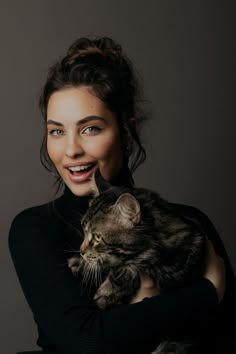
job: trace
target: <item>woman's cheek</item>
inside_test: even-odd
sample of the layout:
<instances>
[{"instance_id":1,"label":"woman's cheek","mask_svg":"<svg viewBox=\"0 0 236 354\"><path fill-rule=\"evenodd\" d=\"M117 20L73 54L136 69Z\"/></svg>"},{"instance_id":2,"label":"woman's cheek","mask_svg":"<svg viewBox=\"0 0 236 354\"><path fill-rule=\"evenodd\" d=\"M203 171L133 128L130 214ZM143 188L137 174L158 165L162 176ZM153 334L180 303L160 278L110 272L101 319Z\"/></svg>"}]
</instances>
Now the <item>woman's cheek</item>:
<instances>
[{"instance_id":1,"label":"woman's cheek","mask_svg":"<svg viewBox=\"0 0 236 354\"><path fill-rule=\"evenodd\" d=\"M48 142L47 147L48 154L52 161L55 163L59 162L61 158L62 154L62 147L58 146L59 145L52 142Z\"/></svg>"},{"instance_id":2,"label":"woman's cheek","mask_svg":"<svg viewBox=\"0 0 236 354\"><path fill-rule=\"evenodd\" d=\"M97 159L105 159L109 156L110 156L113 151L113 145L110 141L106 141L106 139L102 139L104 140L95 141L91 142L85 149L86 152L91 156Z\"/></svg>"}]
</instances>

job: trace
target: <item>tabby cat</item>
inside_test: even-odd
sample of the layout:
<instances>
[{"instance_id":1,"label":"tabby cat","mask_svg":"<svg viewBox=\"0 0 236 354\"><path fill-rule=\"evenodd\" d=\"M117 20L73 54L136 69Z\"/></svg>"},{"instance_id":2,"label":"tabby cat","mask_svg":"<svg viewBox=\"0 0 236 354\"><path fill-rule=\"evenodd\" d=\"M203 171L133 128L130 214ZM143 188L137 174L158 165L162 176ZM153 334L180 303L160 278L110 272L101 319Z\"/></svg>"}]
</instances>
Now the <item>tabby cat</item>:
<instances>
[{"instance_id":1,"label":"tabby cat","mask_svg":"<svg viewBox=\"0 0 236 354\"><path fill-rule=\"evenodd\" d=\"M185 286L200 278L203 274L205 254L206 237L193 221L177 214L172 210L171 205L156 193L148 189L133 187L113 186L103 179L98 169L97 169L93 178L94 187L96 191L87 211L82 218L81 223L84 234L84 239L80 249L80 256L74 256L68 259L68 264L74 275L81 273L85 279L92 278L98 287L94 297L95 303L102 309L121 303L128 303L140 287L140 272L147 274L151 277L162 293L176 287ZM173 353L177 354L196 353L190 343L165 341L160 344L154 353L159 354Z\"/></svg>"}]
</instances>

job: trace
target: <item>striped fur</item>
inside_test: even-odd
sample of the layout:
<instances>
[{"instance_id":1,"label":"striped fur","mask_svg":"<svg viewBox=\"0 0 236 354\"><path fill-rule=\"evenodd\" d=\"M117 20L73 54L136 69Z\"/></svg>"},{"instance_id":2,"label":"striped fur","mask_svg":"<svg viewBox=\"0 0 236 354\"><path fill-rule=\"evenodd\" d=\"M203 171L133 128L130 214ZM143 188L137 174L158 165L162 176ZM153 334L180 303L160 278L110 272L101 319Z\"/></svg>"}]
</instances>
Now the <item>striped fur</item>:
<instances>
[{"instance_id":1,"label":"striped fur","mask_svg":"<svg viewBox=\"0 0 236 354\"><path fill-rule=\"evenodd\" d=\"M198 227L196 223L186 217L179 215L171 208L171 204L162 198L156 192L143 188L116 186L108 186L107 181L105 190L100 177L96 181L98 190L103 191L93 199L88 210L81 221L84 233L84 240L80 248L81 256L72 257L69 265L74 274L81 272L84 276L85 282L93 279L97 287L94 300L100 308L106 308L119 303L128 303L138 290L140 285L139 272L147 273L154 281L160 292L166 292L176 287L180 287L193 282L202 276L204 267L206 237ZM155 353L162 354L171 352L177 354L185 354L195 353L189 344L169 342L162 342Z\"/></svg>"}]
</instances>

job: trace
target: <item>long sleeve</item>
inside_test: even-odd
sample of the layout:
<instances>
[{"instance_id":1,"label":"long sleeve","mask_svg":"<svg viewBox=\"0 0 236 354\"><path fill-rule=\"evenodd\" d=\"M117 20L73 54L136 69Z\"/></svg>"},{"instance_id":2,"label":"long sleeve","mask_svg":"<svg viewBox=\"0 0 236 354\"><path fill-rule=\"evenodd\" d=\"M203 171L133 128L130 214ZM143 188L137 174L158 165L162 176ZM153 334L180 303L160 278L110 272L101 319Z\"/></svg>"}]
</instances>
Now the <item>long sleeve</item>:
<instances>
[{"instance_id":1,"label":"long sleeve","mask_svg":"<svg viewBox=\"0 0 236 354\"><path fill-rule=\"evenodd\" d=\"M215 227L207 215L197 208L188 205L171 203L171 204L175 211L190 218L195 221L198 226L207 236L212 242L215 250L217 254L221 256L224 259L226 271L226 293L227 298L231 297L235 299L236 293L236 280L234 272L225 248L223 243ZM228 287L229 291L227 291ZM224 303L224 301L220 304Z\"/></svg>"},{"instance_id":2,"label":"long sleeve","mask_svg":"<svg viewBox=\"0 0 236 354\"><path fill-rule=\"evenodd\" d=\"M236 333L235 326L231 324L235 322L236 314L236 278L231 264L223 243L215 227L207 215L197 208L188 205L171 203L172 206L175 211L192 219L196 224L207 236L211 240L217 254L221 256L224 260L226 277L225 282L225 294L210 322L208 323L205 337L209 344L209 347L206 351L206 353L229 353L235 351L235 345L234 340Z\"/></svg>"},{"instance_id":3,"label":"long sleeve","mask_svg":"<svg viewBox=\"0 0 236 354\"><path fill-rule=\"evenodd\" d=\"M183 334L186 329L196 328L196 324L203 323L201 327L205 327L219 307L215 289L211 282L203 278L196 284L165 294L156 296L131 305L118 305L111 309L103 311L97 308L91 301L81 285L68 269L66 263L66 256L63 250L64 245L59 228L49 221L43 207L34 207L19 213L14 219L11 225L9 235L9 248L19 281L27 301L32 311L35 322L48 339L48 348L43 348L59 354L140 354L150 353L166 334L177 332Z\"/></svg>"}]
</instances>

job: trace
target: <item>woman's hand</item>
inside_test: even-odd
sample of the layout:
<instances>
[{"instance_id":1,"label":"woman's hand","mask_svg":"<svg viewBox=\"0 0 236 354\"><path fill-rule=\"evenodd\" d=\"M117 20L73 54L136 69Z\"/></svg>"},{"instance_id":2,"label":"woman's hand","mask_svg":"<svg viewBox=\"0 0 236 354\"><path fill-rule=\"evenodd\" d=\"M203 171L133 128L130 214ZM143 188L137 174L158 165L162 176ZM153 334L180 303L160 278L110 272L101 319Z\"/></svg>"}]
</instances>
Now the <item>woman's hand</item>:
<instances>
[{"instance_id":1,"label":"woman's hand","mask_svg":"<svg viewBox=\"0 0 236 354\"><path fill-rule=\"evenodd\" d=\"M131 299L130 303L135 303L141 301L145 298L147 297L151 297L159 294L159 290L155 285L153 280L147 275L143 273L140 273L140 287L136 295Z\"/></svg>"},{"instance_id":2,"label":"woman's hand","mask_svg":"<svg viewBox=\"0 0 236 354\"><path fill-rule=\"evenodd\" d=\"M216 289L217 294L219 302L221 301L224 295L225 291L225 270L224 261L221 257L217 255L211 241L207 239L207 245L206 264L205 271L203 275L206 278L213 284ZM146 297L151 297L159 294L160 292L158 288L155 285L152 279L147 275L143 273L140 273L140 280L141 282L140 287L136 295L131 299L130 303L135 303L141 301Z\"/></svg>"},{"instance_id":3,"label":"woman's hand","mask_svg":"<svg viewBox=\"0 0 236 354\"><path fill-rule=\"evenodd\" d=\"M221 301L224 295L225 291L225 269L224 262L223 258L217 255L211 241L207 239L207 249L206 262L206 266L204 274L204 277L211 281L214 286L215 286L219 302Z\"/></svg>"}]
</instances>

